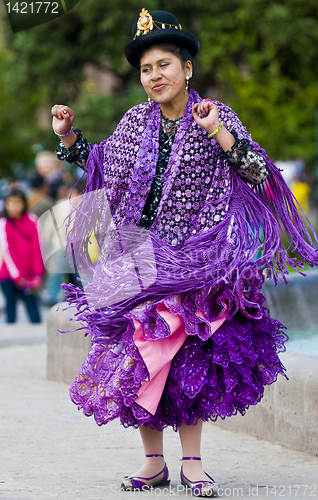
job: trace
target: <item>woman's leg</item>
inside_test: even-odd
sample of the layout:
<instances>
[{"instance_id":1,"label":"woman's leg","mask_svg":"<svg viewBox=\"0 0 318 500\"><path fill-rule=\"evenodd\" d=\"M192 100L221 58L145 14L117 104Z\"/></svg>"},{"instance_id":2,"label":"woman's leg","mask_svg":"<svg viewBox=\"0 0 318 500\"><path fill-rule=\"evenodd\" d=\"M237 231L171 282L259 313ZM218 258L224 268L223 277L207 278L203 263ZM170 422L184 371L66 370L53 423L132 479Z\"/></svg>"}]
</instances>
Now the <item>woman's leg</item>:
<instances>
[{"instance_id":1,"label":"woman's leg","mask_svg":"<svg viewBox=\"0 0 318 500\"><path fill-rule=\"evenodd\" d=\"M6 322L9 323L14 323L16 320L16 302L18 293L18 289L17 289L12 281L8 280L0 284L4 295L6 304L5 303L6 311Z\"/></svg>"},{"instance_id":2,"label":"woman's leg","mask_svg":"<svg viewBox=\"0 0 318 500\"><path fill-rule=\"evenodd\" d=\"M21 296L21 297L25 304L29 318L31 323L40 323L41 321L40 315L37 303L37 298L35 295L31 294L26 294L22 291Z\"/></svg>"},{"instance_id":3,"label":"woman's leg","mask_svg":"<svg viewBox=\"0 0 318 500\"><path fill-rule=\"evenodd\" d=\"M140 426L139 429L142 440L143 445L145 454L145 460L143 466L131 475L131 477L141 477L145 478L154 476L158 474L164 467L165 461L163 457L146 457L146 455L163 455L163 432L161 431L154 430L149 427L145 426ZM162 480L163 474L156 478L152 481L150 480L148 481L144 480L145 483L150 485L155 482ZM124 482L128 487L129 482L125 480Z\"/></svg>"},{"instance_id":4,"label":"woman's leg","mask_svg":"<svg viewBox=\"0 0 318 500\"><path fill-rule=\"evenodd\" d=\"M201 457L201 443L202 425L203 423L201 419L199 419L196 425L187 425L182 423L179 428L179 433L182 449L183 457ZM183 468L183 472L188 479L192 481L205 481L210 480L205 474L202 467L202 462L198 460L183 460L182 463Z\"/></svg>"}]
</instances>

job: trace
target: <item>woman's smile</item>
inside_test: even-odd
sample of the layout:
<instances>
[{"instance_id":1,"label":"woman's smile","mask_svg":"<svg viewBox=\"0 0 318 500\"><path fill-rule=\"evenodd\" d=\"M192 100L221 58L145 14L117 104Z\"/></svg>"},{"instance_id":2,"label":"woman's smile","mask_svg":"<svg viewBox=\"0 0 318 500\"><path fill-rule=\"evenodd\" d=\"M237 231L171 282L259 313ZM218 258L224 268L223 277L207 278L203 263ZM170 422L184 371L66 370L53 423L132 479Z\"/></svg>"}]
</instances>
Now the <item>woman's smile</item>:
<instances>
[{"instance_id":1,"label":"woman's smile","mask_svg":"<svg viewBox=\"0 0 318 500\"><path fill-rule=\"evenodd\" d=\"M151 90L158 91L159 91L165 88L166 86L166 85L162 83L161 84L157 84L151 88L153 89Z\"/></svg>"}]
</instances>

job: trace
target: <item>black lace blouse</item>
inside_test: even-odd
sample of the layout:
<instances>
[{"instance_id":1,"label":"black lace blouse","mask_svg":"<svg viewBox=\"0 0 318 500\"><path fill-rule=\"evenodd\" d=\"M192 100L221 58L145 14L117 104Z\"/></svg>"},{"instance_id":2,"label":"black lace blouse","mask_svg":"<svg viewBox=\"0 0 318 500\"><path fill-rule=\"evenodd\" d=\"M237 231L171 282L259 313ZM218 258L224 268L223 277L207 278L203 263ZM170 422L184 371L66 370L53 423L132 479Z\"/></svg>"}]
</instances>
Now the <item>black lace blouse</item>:
<instances>
[{"instance_id":1,"label":"black lace blouse","mask_svg":"<svg viewBox=\"0 0 318 500\"><path fill-rule=\"evenodd\" d=\"M139 226L148 229L151 227L155 220L159 206L162 194L163 182L162 177L167 167L177 128L181 118L173 121L168 119L162 115L161 124L161 129L159 135L159 153L158 162L156 168L156 175L152 183L151 189L145 204ZM268 169L267 164L261 154L251 148L249 141L245 139L239 139L234 129L231 132L235 138L235 142L230 151L220 153L219 157L223 159L227 159L236 169L240 177L250 184L260 184L266 180L268 173ZM91 146L86 139L83 139L81 131L76 128L77 139L74 145L67 149L61 141L56 151L57 157L61 160L65 160L70 163L75 163L84 170Z\"/></svg>"}]
</instances>

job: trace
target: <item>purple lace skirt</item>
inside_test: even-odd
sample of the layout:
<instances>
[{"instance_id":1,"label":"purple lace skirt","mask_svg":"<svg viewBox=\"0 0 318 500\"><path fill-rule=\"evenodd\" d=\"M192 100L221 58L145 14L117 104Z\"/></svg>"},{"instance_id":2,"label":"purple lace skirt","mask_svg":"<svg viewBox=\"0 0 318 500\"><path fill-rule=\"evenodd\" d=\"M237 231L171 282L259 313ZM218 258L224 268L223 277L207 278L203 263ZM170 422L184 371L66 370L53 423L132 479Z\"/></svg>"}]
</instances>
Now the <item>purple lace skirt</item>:
<instances>
[{"instance_id":1,"label":"purple lace skirt","mask_svg":"<svg viewBox=\"0 0 318 500\"><path fill-rule=\"evenodd\" d=\"M70 389L71 400L88 416L94 415L97 425L103 425L118 417L122 425L137 427L146 425L159 430L171 425L176 431L181 423L194 424L201 418L205 421L228 417L240 413L244 415L248 406L257 404L263 396L264 386L273 383L279 374L285 375L285 369L277 354L285 350L284 343L289 339L283 331L284 327L278 321L271 318L267 309L261 306L258 315L261 319L250 319L239 311L223 323L213 335L206 339L192 331L173 359L161 398L154 416L135 402L139 388L148 375L148 370L133 340L134 326L132 320L127 320L127 327L120 340L108 334L92 338L92 345L88 355Z\"/></svg>"}]
</instances>

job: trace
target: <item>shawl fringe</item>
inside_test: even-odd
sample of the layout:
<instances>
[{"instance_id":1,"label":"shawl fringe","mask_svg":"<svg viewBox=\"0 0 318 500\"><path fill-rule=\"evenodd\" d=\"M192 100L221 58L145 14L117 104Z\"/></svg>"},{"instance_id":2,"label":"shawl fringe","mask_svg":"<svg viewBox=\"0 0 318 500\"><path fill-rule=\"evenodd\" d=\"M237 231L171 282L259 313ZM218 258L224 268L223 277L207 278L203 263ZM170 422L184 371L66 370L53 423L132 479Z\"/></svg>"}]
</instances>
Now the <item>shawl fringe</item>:
<instances>
[{"instance_id":1,"label":"shawl fringe","mask_svg":"<svg viewBox=\"0 0 318 500\"><path fill-rule=\"evenodd\" d=\"M71 285L64 286L69 304L76 304L79 318L83 320L93 314L103 325L116 324L121 332L127 321L123 315L143 301L149 299L159 299L170 294L191 292L191 290L223 290L227 287L226 297L246 297L251 289L253 280L259 281L263 272L276 283L283 279L286 283L289 267L303 274L305 261L312 267L318 264L317 238L311 225L307 220L312 235L308 231L297 210L298 204L285 182L280 172L257 143L251 143L254 149L262 152L269 168L269 173L266 183L252 187L244 182L233 169L232 175L233 187L229 212L224 220L210 229L185 240L181 246L175 247L165 243L150 231L131 225L115 226L107 199L104 179L105 169L100 157L98 144L93 146L87 162L88 179L82 202L72 210L66 221L68 232L67 249L71 249L84 285L84 291ZM93 233L102 251L96 266L92 263L89 253L90 241ZM257 317L259 306L255 300L244 299L247 303L241 307L250 310L253 317Z\"/></svg>"}]
</instances>

